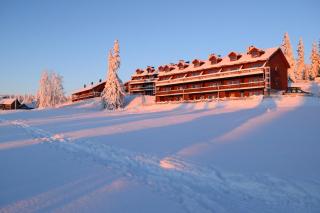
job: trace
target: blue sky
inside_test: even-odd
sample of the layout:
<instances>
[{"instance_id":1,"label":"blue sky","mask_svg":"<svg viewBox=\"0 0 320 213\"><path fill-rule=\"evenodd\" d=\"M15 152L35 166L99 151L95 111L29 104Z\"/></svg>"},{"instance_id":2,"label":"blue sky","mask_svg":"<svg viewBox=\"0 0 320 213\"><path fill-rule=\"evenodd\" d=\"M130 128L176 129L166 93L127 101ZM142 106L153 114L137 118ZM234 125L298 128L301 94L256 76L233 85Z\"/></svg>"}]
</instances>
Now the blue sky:
<instances>
[{"instance_id":1,"label":"blue sky","mask_svg":"<svg viewBox=\"0 0 320 213\"><path fill-rule=\"evenodd\" d=\"M28 1L0 0L0 94L9 93L33 93L37 91L40 74L43 70L53 70L61 74L64 78L64 86L68 94L74 90L82 87L84 83L97 82L99 78L105 78L107 65L107 51L112 47L114 39L119 39L122 63L119 72L120 78L124 81L128 80L136 68L143 68L149 65L157 66L172 62L176 62L180 59L207 58L208 54L213 53L224 55L233 50L238 51L244 51L246 47L252 44L263 48L277 46L281 44L284 31L289 33L295 51L299 37L303 38L306 54L306 61L309 57L312 42L320 40L320 0L288 1L273 0L265 1L213 1L208 0L186 1L165 0L157 1L128 1L116 0L112 1L50 0Z\"/></svg>"}]
</instances>

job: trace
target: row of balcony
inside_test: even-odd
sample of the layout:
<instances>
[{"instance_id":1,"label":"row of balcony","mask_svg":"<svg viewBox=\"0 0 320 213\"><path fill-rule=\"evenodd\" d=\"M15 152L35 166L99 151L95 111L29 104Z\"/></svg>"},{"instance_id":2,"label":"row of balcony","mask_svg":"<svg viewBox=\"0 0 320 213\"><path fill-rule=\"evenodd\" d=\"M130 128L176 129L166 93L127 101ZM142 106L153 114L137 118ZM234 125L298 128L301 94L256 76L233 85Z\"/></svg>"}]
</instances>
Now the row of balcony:
<instances>
[{"instance_id":1,"label":"row of balcony","mask_svg":"<svg viewBox=\"0 0 320 213\"><path fill-rule=\"evenodd\" d=\"M260 68L255 68L243 69L232 71L214 73L202 75L185 77L181 78L164 80L158 80L156 83L157 86L168 85L184 83L198 81L208 80L224 78L239 76L252 75L259 74L263 74L266 69L269 69L269 67L258 67Z\"/></svg>"},{"instance_id":2,"label":"row of balcony","mask_svg":"<svg viewBox=\"0 0 320 213\"><path fill-rule=\"evenodd\" d=\"M222 91L233 90L237 90L255 88L263 88L265 87L265 83L264 81L261 81L257 82L253 82L237 84L229 85L217 85L205 87L193 88L184 88L173 90L165 91L161 91L157 90L156 93L157 96L172 95L190 93L194 93L213 92Z\"/></svg>"}]
</instances>

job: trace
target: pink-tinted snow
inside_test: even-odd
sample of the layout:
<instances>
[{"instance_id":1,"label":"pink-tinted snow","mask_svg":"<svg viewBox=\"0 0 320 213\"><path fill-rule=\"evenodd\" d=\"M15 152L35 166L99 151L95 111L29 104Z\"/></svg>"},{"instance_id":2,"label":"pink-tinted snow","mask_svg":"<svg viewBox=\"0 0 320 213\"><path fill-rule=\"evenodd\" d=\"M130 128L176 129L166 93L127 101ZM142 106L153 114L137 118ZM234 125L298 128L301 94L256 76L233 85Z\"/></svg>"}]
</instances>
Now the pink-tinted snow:
<instances>
[{"instance_id":1,"label":"pink-tinted snow","mask_svg":"<svg viewBox=\"0 0 320 213\"><path fill-rule=\"evenodd\" d=\"M143 97L139 96L128 99L126 108L115 112L102 111L98 98L57 108L26 111L0 111L0 212L241 212L317 212L320 207L320 185L319 154L320 148L318 132L320 108L320 98L316 96L311 97L275 95L269 98L255 97L244 100L227 100L207 102L188 103L154 104L154 97ZM319 84L300 83L303 89L319 95Z\"/></svg>"}]
</instances>

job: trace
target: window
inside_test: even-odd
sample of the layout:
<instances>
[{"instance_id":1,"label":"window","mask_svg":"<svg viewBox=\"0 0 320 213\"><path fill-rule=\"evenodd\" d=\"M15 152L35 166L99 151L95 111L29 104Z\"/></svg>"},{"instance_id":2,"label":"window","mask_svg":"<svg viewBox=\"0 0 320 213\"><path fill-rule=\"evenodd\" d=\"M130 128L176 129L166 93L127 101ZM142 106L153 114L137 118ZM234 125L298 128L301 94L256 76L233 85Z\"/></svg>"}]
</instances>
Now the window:
<instances>
[{"instance_id":1,"label":"window","mask_svg":"<svg viewBox=\"0 0 320 213\"><path fill-rule=\"evenodd\" d=\"M220 85L220 82L211 82L207 85L210 87L216 87Z\"/></svg>"},{"instance_id":2,"label":"window","mask_svg":"<svg viewBox=\"0 0 320 213\"><path fill-rule=\"evenodd\" d=\"M250 78L249 80L249 83L253 83L263 81L263 79L258 77L254 78Z\"/></svg>"},{"instance_id":3,"label":"window","mask_svg":"<svg viewBox=\"0 0 320 213\"><path fill-rule=\"evenodd\" d=\"M229 83L227 84L232 85L236 85L240 84L240 80L231 80L227 82Z\"/></svg>"}]
</instances>

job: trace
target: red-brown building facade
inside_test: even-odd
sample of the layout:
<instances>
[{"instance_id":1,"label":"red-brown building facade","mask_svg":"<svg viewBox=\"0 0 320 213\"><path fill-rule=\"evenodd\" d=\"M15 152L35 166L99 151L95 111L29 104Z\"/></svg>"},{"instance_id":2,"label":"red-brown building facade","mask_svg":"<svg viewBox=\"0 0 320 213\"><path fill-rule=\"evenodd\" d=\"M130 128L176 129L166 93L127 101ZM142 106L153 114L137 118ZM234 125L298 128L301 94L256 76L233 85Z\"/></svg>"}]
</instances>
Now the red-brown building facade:
<instances>
[{"instance_id":1,"label":"red-brown building facade","mask_svg":"<svg viewBox=\"0 0 320 213\"><path fill-rule=\"evenodd\" d=\"M132 74L131 79L128 84L128 92L131 94L150 95L155 95L155 83L157 80L158 75L158 71L156 71L154 67L148 66L145 70L141 69L137 69L133 75Z\"/></svg>"},{"instance_id":2,"label":"red-brown building facade","mask_svg":"<svg viewBox=\"0 0 320 213\"><path fill-rule=\"evenodd\" d=\"M106 82L101 80L99 82L95 84L93 82L88 86L86 85L85 84L83 88L78 90L74 92L73 92L71 97L73 102L81 100L83 100L98 97L100 97L103 90L104 90Z\"/></svg>"},{"instance_id":3,"label":"red-brown building facade","mask_svg":"<svg viewBox=\"0 0 320 213\"><path fill-rule=\"evenodd\" d=\"M157 102L176 101L182 101L231 97L245 97L253 95L265 95L274 90L285 90L287 87L287 71L289 65L281 49L279 48L260 49L253 46L250 46L245 53L230 52L227 56L222 58L214 54L209 55L207 60L194 59L191 63L182 60L178 63L161 66L158 69L158 78L155 82L155 94Z\"/></svg>"}]
</instances>

